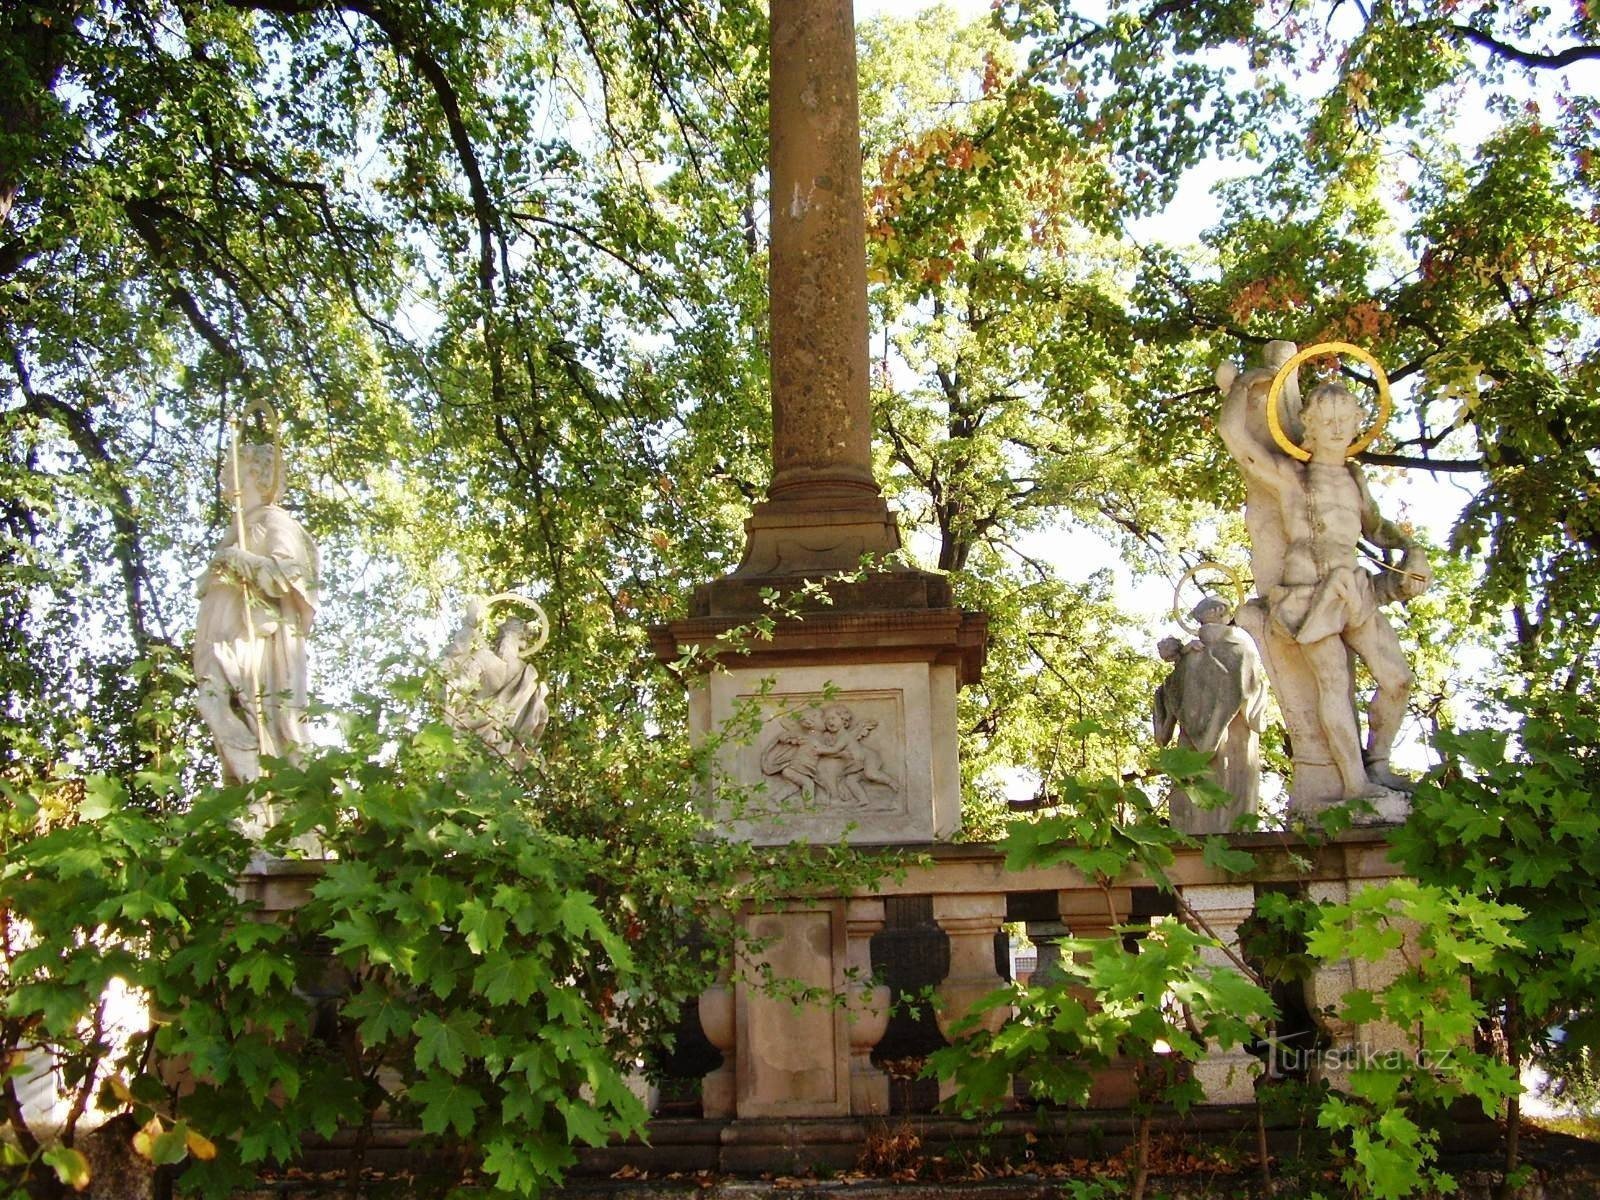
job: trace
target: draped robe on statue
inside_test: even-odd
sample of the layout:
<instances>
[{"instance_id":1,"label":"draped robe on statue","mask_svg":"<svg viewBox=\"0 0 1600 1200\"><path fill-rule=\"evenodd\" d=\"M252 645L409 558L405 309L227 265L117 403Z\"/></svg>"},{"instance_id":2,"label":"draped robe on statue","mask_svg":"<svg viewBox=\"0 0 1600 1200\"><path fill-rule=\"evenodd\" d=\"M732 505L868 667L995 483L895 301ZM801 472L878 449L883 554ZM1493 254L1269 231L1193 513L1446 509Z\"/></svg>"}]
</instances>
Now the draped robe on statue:
<instances>
[{"instance_id":1,"label":"draped robe on statue","mask_svg":"<svg viewBox=\"0 0 1600 1200\"><path fill-rule=\"evenodd\" d=\"M1260 778L1259 735L1264 725L1267 691L1265 672L1249 634L1233 625L1209 624L1201 626L1197 642L1178 653L1170 676L1156 691L1154 714L1156 739L1163 746L1177 736L1178 745L1213 754L1212 773L1217 784L1233 796L1233 802L1220 808L1201 809L1180 789L1174 789L1170 800L1173 825L1196 835L1229 832L1238 818L1257 809Z\"/></svg>"},{"instance_id":2,"label":"draped robe on statue","mask_svg":"<svg viewBox=\"0 0 1600 1200\"><path fill-rule=\"evenodd\" d=\"M237 528L231 524L197 590L200 598L194 657L201 709L215 737L225 779L233 783L258 778L261 755L292 757L303 743L308 694L307 640L317 605L318 551L310 536L286 510L271 503L250 508L245 517L247 558L235 566L224 553L237 546Z\"/></svg>"}]
</instances>

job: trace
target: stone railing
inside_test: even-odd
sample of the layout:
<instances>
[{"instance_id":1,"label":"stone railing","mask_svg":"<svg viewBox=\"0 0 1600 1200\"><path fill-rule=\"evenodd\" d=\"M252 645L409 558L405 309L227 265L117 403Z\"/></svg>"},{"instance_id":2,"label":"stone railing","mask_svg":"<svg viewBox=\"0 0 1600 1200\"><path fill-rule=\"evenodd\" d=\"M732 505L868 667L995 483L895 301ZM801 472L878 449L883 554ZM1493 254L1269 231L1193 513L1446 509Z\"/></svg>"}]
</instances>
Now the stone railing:
<instances>
[{"instance_id":1,"label":"stone railing","mask_svg":"<svg viewBox=\"0 0 1600 1200\"><path fill-rule=\"evenodd\" d=\"M1000 853L990 845L941 845L910 849L916 862L876 883L871 892L797 897L741 917L760 958L735 964L699 1001L700 1026L722 1060L700 1083L700 1114L715 1119L875 1117L932 1106L933 1095L914 1100L903 1085L896 1093L882 1064L897 1044L910 1056L940 1044L975 1003L1005 983L1004 924L1023 923L1038 952L1035 981L1048 980L1064 938L1103 938L1117 927L1168 915L1187 920L1229 948L1210 951L1218 965L1227 965L1262 890L1296 888L1320 900L1343 900L1362 887L1403 874L1389 859L1385 831L1369 827L1315 846L1277 833L1230 835L1230 845L1251 852L1257 865L1241 876L1205 864L1200 849L1180 850L1167 872L1180 902L1137 875L1102 888L1066 864L1009 872ZM1358 1044L1389 1049L1404 1043L1404 1031L1340 1025L1328 1013L1351 988L1382 986L1385 966L1347 960L1325 965L1304 988L1304 1004L1334 1062ZM1213 1051L1194 1068L1209 1103L1250 1102L1262 1060L1238 1048ZM273 862L240 883L268 914L301 905L321 869L317 862ZM1130 1100L1131 1075L1113 1068L1096 1080L1089 1106L1118 1109ZM894 1001L930 986L937 1003L914 1023ZM992 1010L986 1020L992 1029L1005 1020L1005 1010ZM796 1003L788 997L799 989L822 1000Z\"/></svg>"},{"instance_id":2,"label":"stone railing","mask_svg":"<svg viewBox=\"0 0 1600 1200\"><path fill-rule=\"evenodd\" d=\"M1114 927L1172 914L1192 923L1227 947L1208 951L1217 965L1229 965L1238 950L1239 926L1253 914L1259 891L1294 887L1323 900L1346 898L1361 887L1400 875L1381 830L1359 829L1316 847L1280 834L1233 835L1229 843L1254 854L1255 869L1233 876L1205 863L1200 850L1181 850L1167 875L1176 887L1177 901L1141 877L1128 877L1102 888L1066 865L1009 873L999 852L987 845L930 846L919 863L877 884L871 894L811 895L745 915L746 928L759 945L767 973L748 962L702 998L699 1014L706 1037L722 1056L722 1065L704 1079L701 1112L707 1118L879 1117L908 1107L891 1101L890 1078L880 1065L890 1024L891 990L908 993L906 964L894 962L891 934L906 938L908 909L931 958L944 964L921 978L933 984L937 1030L945 1038L976 1001L1004 985L1003 924L1021 921L1039 951L1034 980L1048 979L1063 939L1109 937ZM1345 961L1325 966L1305 989L1305 1005L1334 1051L1362 1043L1394 1044L1397 1033L1333 1025L1325 1015L1351 987L1381 985L1370 965ZM1209 1103L1248 1103L1261 1060L1237 1047L1225 1052L1218 1047L1194 1068ZM1130 1099L1131 1075L1113 1068L1099 1078L1089 1100L1092 1107L1119 1108ZM762 976L796 982L837 1002L796 1003L762 984ZM996 1029L1007 1014L991 1009L985 1023Z\"/></svg>"}]
</instances>

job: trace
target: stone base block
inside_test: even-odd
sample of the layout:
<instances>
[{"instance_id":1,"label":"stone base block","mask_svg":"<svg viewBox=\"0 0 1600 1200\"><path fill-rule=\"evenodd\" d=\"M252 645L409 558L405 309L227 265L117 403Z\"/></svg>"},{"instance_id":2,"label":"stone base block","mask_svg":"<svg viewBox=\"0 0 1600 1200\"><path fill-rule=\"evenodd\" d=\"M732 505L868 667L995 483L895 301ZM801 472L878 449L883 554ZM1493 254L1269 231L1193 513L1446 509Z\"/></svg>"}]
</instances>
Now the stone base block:
<instances>
[{"instance_id":1,"label":"stone base block","mask_svg":"<svg viewBox=\"0 0 1600 1200\"><path fill-rule=\"evenodd\" d=\"M960 798L956 725L957 667L946 663L900 662L796 666L771 670L741 667L710 675L691 702L692 731L700 738L745 719L755 732L747 740L726 743L719 760L721 775L711 799L713 818L724 835L761 844L816 843L897 844L946 840L960 828Z\"/></svg>"},{"instance_id":2,"label":"stone base block","mask_svg":"<svg viewBox=\"0 0 1600 1200\"><path fill-rule=\"evenodd\" d=\"M844 991L846 940L844 903L838 900L748 916L746 928L754 946L735 985L737 1036L737 1115L746 1118L845 1116L851 1111L850 1047L847 1013L831 999Z\"/></svg>"}]
</instances>

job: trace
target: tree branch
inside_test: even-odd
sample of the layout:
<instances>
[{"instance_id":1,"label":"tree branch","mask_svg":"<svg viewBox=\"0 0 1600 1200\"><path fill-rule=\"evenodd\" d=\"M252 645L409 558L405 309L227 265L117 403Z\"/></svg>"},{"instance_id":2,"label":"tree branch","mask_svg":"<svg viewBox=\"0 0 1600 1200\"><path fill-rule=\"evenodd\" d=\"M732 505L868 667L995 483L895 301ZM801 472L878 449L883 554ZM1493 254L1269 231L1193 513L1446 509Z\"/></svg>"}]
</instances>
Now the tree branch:
<instances>
[{"instance_id":1,"label":"tree branch","mask_svg":"<svg viewBox=\"0 0 1600 1200\"><path fill-rule=\"evenodd\" d=\"M1364 452L1356 455L1357 460L1365 464L1440 471L1454 473L1482 473L1486 468L1483 459L1455 460L1444 460L1404 455Z\"/></svg>"},{"instance_id":2,"label":"tree branch","mask_svg":"<svg viewBox=\"0 0 1600 1200\"><path fill-rule=\"evenodd\" d=\"M484 336L489 359L491 393L498 403L505 400L504 368L492 319L497 308L495 242L504 236L497 208L487 187L473 140L465 120L459 95L443 63L430 51L426 37L416 37L378 0L340 0L332 5L311 0L227 0L236 8L288 15L303 15L340 11L354 13L372 22L382 33L393 51L408 62L429 86L443 116L458 163L466 180L478 238L478 286L484 309Z\"/></svg>"},{"instance_id":3,"label":"tree branch","mask_svg":"<svg viewBox=\"0 0 1600 1200\"><path fill-rule=\"evenodd\" d=\"M1451 24L1444 27L1450 32L1500 57L1532 69L1558 69L1586 60L1600 60L1600 45L1578 44L1554 53L1529 50L1509 44L1480 29L1464 24Z\"/></svg>"},{"instance_id":4,"label":"tree branch","mask_svg":"<svg viewBox=\"0 0 1600 1200\"><path fill-rule=\"evenodd\" d=\"M109 510L113 528L113 553L118 561L122 575L131 633L137 652L142 657L147 654L154 640L146 627L144 588L148 578L143 563L141 537L132 496L117 470L116 464L94 427L87 413L50 393L37 391L32 387L30 375L19 351L12 347L11 360L25 403L22 410L39 417L52 420L64 427L74 446L94 471L100 474L111 495Z\"/></svg>"}]
</instances>

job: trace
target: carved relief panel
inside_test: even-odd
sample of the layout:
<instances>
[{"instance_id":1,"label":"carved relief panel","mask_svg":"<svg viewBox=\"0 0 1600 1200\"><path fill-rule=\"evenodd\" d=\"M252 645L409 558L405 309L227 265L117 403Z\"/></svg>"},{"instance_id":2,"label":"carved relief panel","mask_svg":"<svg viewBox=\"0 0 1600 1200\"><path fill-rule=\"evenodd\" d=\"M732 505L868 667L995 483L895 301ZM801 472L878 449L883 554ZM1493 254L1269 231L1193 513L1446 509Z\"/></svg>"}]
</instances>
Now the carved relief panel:
<instances>
[{"instance_id":1,"label":"carved relief panel","mask_svg":"<svg viewBox=\"0 0 1600 1200\"><path fill-rule=\"evenodd\" d=\"M906 810L906 745L903 695L898 689L841 693L825 699L821 694L769 695L761 700L766 719L757 738L742 756L741 784L764 788L767 808L778 811L799 809L836 812L842 815L900 813Z\"/></svg>"}]
</instances>

